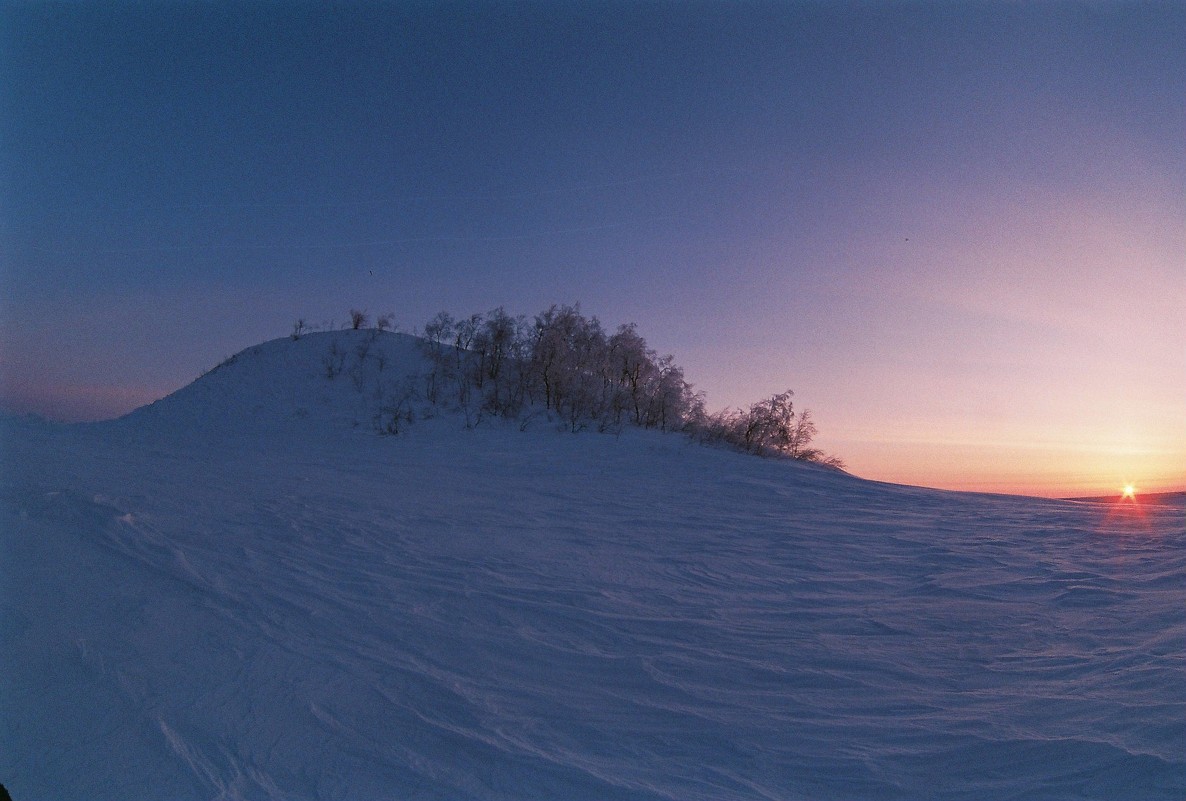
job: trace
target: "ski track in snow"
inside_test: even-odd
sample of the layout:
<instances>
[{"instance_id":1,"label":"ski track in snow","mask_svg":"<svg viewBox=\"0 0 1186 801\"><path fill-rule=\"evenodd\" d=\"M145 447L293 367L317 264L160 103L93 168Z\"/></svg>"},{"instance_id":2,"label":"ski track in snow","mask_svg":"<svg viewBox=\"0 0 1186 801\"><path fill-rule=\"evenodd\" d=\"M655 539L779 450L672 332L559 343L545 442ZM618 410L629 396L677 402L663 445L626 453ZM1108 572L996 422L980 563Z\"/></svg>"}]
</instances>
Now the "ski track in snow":
<instances>
[{"instance_id":1,"label":"ski track in snow","mask_svg":"<svg viewBox=\"0 0 1186 801\"><path fill-rule=\"evenodd\" d=\"M900 798L1182 798L1186 793L1186 508L1179 504L1145 508L952 493L873 483L820 469L712 450L651 432L569 435L488 424L470 432L443 418L390 438L350 429L301 437L292 426L261 434L153 435L143 423L58 428L7 420L1 465L0 777L18 801L34 799L595 798L667 799Z\"/></svg>"}]
</instances>

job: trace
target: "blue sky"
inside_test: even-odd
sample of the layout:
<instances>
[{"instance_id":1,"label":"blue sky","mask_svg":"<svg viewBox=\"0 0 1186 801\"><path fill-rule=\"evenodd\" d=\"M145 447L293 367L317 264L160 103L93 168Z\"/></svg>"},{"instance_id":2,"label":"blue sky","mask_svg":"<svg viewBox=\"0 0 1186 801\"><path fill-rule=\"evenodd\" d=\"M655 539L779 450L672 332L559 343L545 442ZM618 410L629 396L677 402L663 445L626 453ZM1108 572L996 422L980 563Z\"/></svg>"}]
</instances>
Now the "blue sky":
<instances>
[{"instance_id":1,"label":"blue sky","mask_svg":"<svg viewBox=\"0 0 1186 801\"><path fill-rule=\"evenodd\" d=\"M390 313L409 331L440 310L536 312L555 302L575 302L610 325L633 320L656 349L673 353L713 407L745 404L790 386L819 419L822 443L865 476L951 487L1055 492L1136 482L1161 489L1186 486L1186 143L1186 6L1179 4L793 4L783 3L321 4L216 3L6 4L0 10L0 327L0 404L67 420L114 415L180 387L233 351L287 333L294 318L342 322L351 306Z\"/></svg>"}]
</instances>

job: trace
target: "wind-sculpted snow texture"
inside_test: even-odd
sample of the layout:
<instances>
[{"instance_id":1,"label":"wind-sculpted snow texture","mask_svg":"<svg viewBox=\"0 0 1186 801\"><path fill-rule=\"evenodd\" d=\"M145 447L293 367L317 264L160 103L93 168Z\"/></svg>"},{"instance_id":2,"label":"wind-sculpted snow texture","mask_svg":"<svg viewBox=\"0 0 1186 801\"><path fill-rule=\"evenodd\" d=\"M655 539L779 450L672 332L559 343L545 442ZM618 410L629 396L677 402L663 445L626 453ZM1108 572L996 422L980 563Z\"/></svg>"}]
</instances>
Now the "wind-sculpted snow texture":
<instances>
[{"instance_id":1,"label":"wind-sculpted snow texture","mask_svg":"<svg viewBox=\"0 0 1186 801\"><path fill-rule=\"evenodd\" d=\"M0 779L16 799L330 799L1175 798L1186 796L1186 504L1137 507L950 493L874 483L813 466L703 448L677 436L637 431L612 436L488 422L470 431L448 415L383 438L343 415L283 412L290 401L278 341L241 367L239 395L198 383L148 411L110 425L61 427L17 420L4 423L0 504Z\"/></svg>"}]
</instances>

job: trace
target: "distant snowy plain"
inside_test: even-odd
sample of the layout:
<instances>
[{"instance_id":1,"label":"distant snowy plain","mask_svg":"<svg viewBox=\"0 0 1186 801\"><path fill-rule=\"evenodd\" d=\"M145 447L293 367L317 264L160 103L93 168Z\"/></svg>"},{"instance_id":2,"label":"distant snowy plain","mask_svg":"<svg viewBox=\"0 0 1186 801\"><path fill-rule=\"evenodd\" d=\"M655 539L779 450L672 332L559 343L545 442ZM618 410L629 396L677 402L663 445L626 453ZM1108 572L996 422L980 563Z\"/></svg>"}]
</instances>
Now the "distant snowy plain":
<instances>
[{"instance_id":1,"label":"distant snowy plain","mask_svg":"<svg viewBox=\"0 0 1186 801\"><path fill-rule=\"evenodd\" d=\"M1186 798L1186 502L1138 506L954 493L876 483L816 467L714 450L656 432L563 434L539 418L525 427L488 420L469 431L454 415L419 421L396 436L378 436L370 423L375 398L420 364L411 339L386 333L332 381L322 373L329 342L354 355L364 333L341 332L265 343L175 394L120 421L75 427L6 419L0 436L0 779L16 799L1167 799Z\"/></svg>"}]
</instances>

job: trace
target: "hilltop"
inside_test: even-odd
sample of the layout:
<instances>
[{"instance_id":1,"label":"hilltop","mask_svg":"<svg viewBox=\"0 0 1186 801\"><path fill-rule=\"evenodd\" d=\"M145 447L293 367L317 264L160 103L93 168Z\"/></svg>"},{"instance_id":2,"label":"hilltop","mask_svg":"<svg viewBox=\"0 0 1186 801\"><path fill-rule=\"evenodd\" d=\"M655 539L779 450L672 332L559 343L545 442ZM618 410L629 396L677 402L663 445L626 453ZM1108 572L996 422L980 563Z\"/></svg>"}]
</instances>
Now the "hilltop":
<instances>
[{"instance_id":1,"label":"hilltop","mask_svg":"<svg viewBox=\"0 0 1186 801\"><path fill-rule=\"evenodd\" d=\"M526 316L512 317L501 308L457 320L442 311L425 325L423 337L388 332L390 317L385 315L373 329L364 311L352 310L353 329L310 333L299 319L291 336L246 349L228 359L190 386L128 416L127 425L164 434L157 420L185 421L172 436L233 432L248 437L265 428L302 426L322 433L347 427L397 435L417 420L453 415L462 417L467 428L493 418L527 427L551 424L574 433L587 430L619 433L626 427L683 432L699 442L766 456L778 456L843 469L843 461L811 446L817 431L811 410L796 408L790 389L741 409L726 409L711 414L671 355L659 356L629 323L607 332L596 317L586 317L577 306L553 306L529 320Z\"/></svg>"},{"instance_id":2,"label":"hilltop","mask_svg":"<svg viewBox=\"0 0 1186 801\"><path fill-rule=\"evenodd\" d=\"M280 338L249 347L220 363L185 387L120 419L119 425L126 428L175 428L177 432L247 432L276 428L316 431L352 429L383 431L389 421L383 411L395 408L403 397L420 388L420 380L431 369L418 337L372 329L317 332Z\"/></svg>"}]
</instances>

